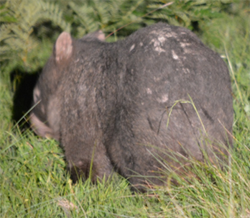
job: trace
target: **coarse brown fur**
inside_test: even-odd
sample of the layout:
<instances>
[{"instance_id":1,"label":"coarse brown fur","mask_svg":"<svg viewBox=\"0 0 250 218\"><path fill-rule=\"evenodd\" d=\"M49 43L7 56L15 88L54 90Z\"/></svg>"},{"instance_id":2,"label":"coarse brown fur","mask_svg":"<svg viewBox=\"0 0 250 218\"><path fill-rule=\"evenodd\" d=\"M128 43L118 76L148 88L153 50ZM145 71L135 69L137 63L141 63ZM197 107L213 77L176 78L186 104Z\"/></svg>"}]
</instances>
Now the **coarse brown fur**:
<instances>
[{"instance_id":1,"label":"coarse brown fur","mask_svg":"<svg viewBox=\"0 0 250 218\"><path fill-rule=\"evenodd\" d=\"M91 175L94 182L98 178L108 177L115 170L128 179L133 186L139 185L139 190L146 183L161 185L166 181L165 174L161 173L164 167L160 160L164 159L173 168L177 168L188 159L192 157L200 161L204 161L204 151L213 162L218 164L227 157L227 146L232 144L232 140L228 137L227 132L232 133L233 113L230 78L227 68L220 56L204 45L195 34L184 28L172 26L163 23L159 23L139 30L123 40L113 43L104 42L104 35L100 31L86 36L78 40L72 39L68 33L63 33L59 36L55 45L54 52L48 61L40 77L34 92L34 104L38 104L34 109L31 115L31 121L37 134L44 136L49 135L59 140L65 151L65 155L74 180L80 175L87 177ZM171 158L174 151L179 162ZM192 100L194 104L186 102ZM221 144L226 146L222 149Z\"/></svg>"}]
</instances>

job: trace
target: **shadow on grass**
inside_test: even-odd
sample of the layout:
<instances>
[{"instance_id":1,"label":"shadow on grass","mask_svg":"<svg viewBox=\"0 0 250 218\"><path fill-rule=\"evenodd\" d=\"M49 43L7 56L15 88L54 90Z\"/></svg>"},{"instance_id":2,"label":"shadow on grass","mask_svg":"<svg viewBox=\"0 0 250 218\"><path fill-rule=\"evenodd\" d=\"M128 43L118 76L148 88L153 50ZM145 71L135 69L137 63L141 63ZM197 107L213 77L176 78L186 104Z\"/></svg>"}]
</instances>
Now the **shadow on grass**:
<instances>
[{"instance_id":1,"label":"shadow on grass","mask_svg":"<svg viewBox=\"0 0 250 218\"><path fill-rule=\"evenodd\" d=\"M10 77L13 92L14 92L13 100L12 117L13 122L15 123L19 122L19 126L22 131L30 127L30 125L27 118L28 118L28 114L24 117L23 117L30 109L32 104L33 92L34 87L37 81L41 69L36 72L30 73L26 73L19 70L15 70L11 72Z\"/></svg>"}]
</instances>

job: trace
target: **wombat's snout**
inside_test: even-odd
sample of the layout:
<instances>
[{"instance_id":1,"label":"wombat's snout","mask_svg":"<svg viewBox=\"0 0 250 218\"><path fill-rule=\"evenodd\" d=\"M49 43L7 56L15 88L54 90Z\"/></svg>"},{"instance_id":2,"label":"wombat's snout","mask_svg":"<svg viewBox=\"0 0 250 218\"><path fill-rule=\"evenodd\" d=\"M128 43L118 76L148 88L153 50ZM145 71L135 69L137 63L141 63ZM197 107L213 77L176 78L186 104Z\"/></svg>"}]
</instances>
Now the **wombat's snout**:
<instances>
[{"instance_id":1,"label":"wombat's snout","mask_svg":"<svg viewBox=\"0 0 250 218\"><path fill-rule=\"evenodd\" d=\"M32 112L30 115L30 119L31 127L36 134L42 137L51 138L52 138L53 134L53 133L52 129L43 122Z\"/></svg>"}]
</instances>

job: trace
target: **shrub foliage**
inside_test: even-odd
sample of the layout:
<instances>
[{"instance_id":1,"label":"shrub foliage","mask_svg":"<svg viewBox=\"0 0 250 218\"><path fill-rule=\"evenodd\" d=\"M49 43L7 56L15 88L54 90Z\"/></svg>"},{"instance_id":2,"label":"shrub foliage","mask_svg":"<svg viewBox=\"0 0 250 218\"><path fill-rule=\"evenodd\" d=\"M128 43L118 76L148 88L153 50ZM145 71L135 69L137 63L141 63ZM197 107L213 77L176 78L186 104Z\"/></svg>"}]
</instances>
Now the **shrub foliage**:
<instances>
[{"instance_id":1,"label":"shrub foliage","mask_svg":"<svg viewBox=\"0 0 250 218\"><path fill-rule=\"evenodd\" d=\"M181 25L191 29L197 28L200 21L220 16L221 12L228 12L232 4L235 0L171 0L173 1L165 0L160 1L154 0L149 0L145 1L141 0L108 0L104 1L100 0L74 0L70 1L62 0L48 1L50 0L6 0L0 7L0 61L9 67L7 71L15 69L20 69L24 72L33 72L40 68L48 57L49 52L52 47L52 43L61 31L68 31L75 37L81 37L86 33L100 29L107 34L115 32L107 41L113 41L120 37L124 37L143 26L159 21L164 21L176 25ZM114 31L122 27L124 27L117 33Z\"/></svg>"}]
</instances>

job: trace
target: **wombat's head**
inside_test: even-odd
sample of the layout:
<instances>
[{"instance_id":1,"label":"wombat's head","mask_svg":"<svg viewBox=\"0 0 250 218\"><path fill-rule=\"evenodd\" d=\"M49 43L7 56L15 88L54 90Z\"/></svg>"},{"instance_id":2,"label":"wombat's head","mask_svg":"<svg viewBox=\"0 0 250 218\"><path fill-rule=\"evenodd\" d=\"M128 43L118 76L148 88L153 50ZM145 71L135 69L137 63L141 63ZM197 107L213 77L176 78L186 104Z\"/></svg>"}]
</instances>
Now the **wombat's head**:
<instances>
[{"instance_id":1,"label":"wombat's head","mask_svg":"<svg viewBox=\"0 0 250 218\"><path fill-rule=\"evenodd\" d=\"M54 46L53 52L51 56L44 67L42 72L39 77L38 81L34 89L33 94L33 108L30 116L30 120L32 128L37 134L43 137L47 137L48 136L57 139L59 139L60 104L60 89L58 92L58 86L63 79L63 78L67 79L67 73L70 73L68 67L74 58L74 49L75 41L68 32L63 32L58 37ZM97 40L104 41L105 37L104 33L100 30L86 35L81 39L86 40Z\"/></svg>"}]
</instances>

